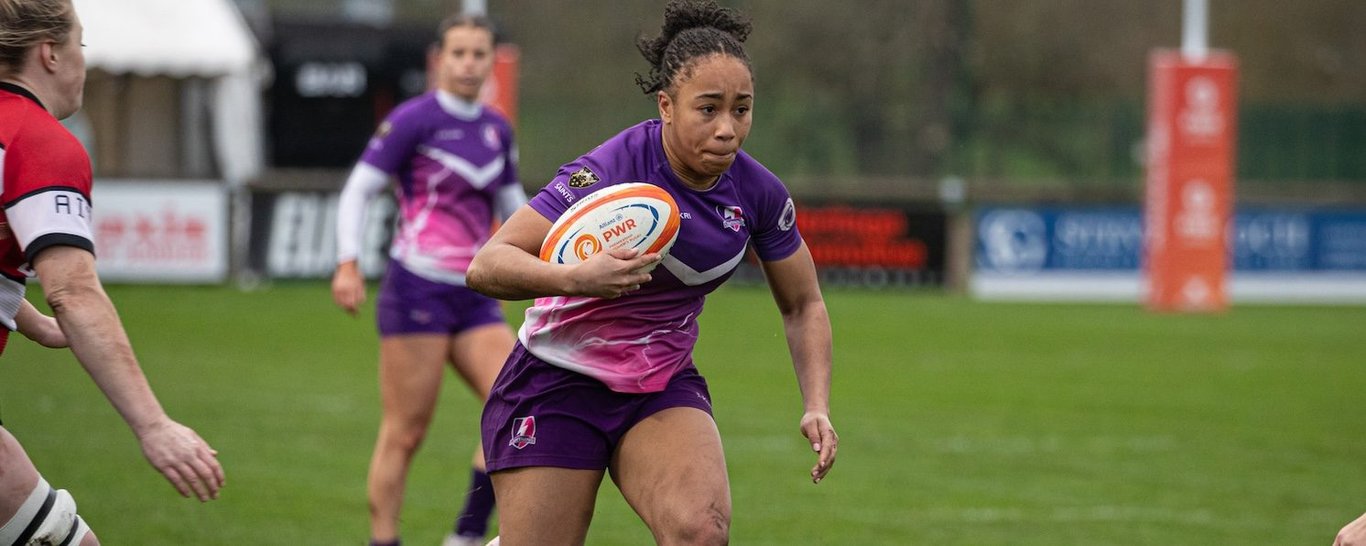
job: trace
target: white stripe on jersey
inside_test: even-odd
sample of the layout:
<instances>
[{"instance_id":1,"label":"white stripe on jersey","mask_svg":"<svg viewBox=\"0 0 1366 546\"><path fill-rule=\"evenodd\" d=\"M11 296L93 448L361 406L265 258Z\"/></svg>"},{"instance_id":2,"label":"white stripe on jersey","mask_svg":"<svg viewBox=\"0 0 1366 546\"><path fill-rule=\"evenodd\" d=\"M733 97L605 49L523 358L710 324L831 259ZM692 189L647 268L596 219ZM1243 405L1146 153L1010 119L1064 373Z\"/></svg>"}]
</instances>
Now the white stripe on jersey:
<instances>
[{"instance_id":1,"label":"white stripe on jersey","mask_svg":"<svg viewBox=\"0 0 1366 546\"><path fill-rule=\"evenodd\" d=\"M662 264L667 270L686 285L695 286L707 283L720 277L735 268L744 257L748 244L747 242L744 248L743 246L738 254L726 262L718 265L704 272L699 272L671 255L665 254Z\"/></svg>"},{"instance_id":2,"label":"white stripe on jersey","mask_svg":"<svg viewBox=\"0 0 1366 546\"><path fill-rule=\"evenodd\" d=\"M21 249L26 249L35 240L42 236L56 233L73 235L94 241L91 225L91 210L89 202L76 191L64 189L52 189L28 195L7 208L6 213L11 229L18 240Z\"/></svg>"},{"instance_id":3,"label":"white stripe on jersey","mask_svg":"<svg viewBox=\"0 0 1366 546\"><path fill-rule=\"evenodd\" d=\"M0 324L11 330L17 330L15 319L25 294L26 288L24 284L16 282L7 277L0 276Z\"/></svg>"},{"instance_id":4,"label":"white stripe on jersey","mask_svg":"<svg viewBox=\"0 0 1366 546\"><path fill-rule=\"evenodd\" d=\"M471 162L447 151L427 146L418 146L418 152L439 163L445 168L462 176L476 189L482 189L502 175L505 164L504 156L500 155L482 168L474 166Z\"/></svg>"}]
</instances>

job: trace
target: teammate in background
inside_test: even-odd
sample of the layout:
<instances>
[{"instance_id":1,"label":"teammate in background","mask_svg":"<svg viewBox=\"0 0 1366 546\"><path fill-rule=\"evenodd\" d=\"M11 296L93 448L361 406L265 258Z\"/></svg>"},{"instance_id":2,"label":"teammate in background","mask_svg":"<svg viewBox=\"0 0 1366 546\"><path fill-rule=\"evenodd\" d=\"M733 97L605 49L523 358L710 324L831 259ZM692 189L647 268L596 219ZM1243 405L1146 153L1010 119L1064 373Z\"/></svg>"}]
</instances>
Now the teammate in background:
<instances>
[{"instance_id":1,"label":"teammate in background","mask_svg":"<svg viewBox=\"0 0 1366 546\"><path fill-rule=\"evenodd\" d=\"M357 265L366 205L395 179L400 219L391 247L391 260L377 298L377 321L381 339L379 375L383 415L369 470L368 489L372 545L399 544L398 520L409 464L428 431L447 361L482 400L486 399L492 382L515 342L498 303L465 287L465 272L476 251L489 239L495 215L503 221L527 201L516 175L516 153L511 128L503 117L476 102L481 86L492 71L496 35L489 20L481 16L458 15L444 20L439 27L438 89L401 104L381 125L347 181L340 197L338 219L338 265L331 285L335 303L353 315L366 298L365 284ZM466 502L446 545L481 544L494 503L493 489L484 470L482 450L476 450Z\"/></svg>"},{"instance_id":2,"label":"teammate in background","mask_svg":"<svg viewBox=\"0 0 1366 546\"><path fill-rule=\"evenodd\" d=\"M1335 546L1366 546L1366 514L1363 515L1343 527L1339 532L1333 544Z\"/></svg>"},{"instance_id":3,"label":"teammate in background","mask_svg":"<svg viewBox=\"0 0 1366 546\"><path fill-rule=\"evenodd\" d=\"M705 295L724 283L752 244L760 260L782 318L804 405L799 428L819 457L809 476L819 483L835 462L838 439L827 414L832 360L831 328L810 254L796 229L794 205L780 179L739 149L750 129L755 96L751 66L741 43L752 29L747 19L710 1L674 0L667 5L661 35L638 44L653 69L637 82L657 103L660 118L632 126L560 170L554 180L508 221L476 257L468 272L471 288L505 299L537 298L519 333L519 343L501 371L483 414L483 445L499 502L501 542L504 546L584 544L600 482L608 470L625 498L661 544L725 544L729 539L731 501L724 456L707 389L691 358ZM552 222L584 195L614 184L643 181L667 190L679 204L682 227L669 255L637 255L636 249L600 253L577 265L553 265L537 258ZM658 263L651 274L637 270Z\"/></svg>"},{"instance_id":4,"label":"teammate in background","mask_svg":"<svg viewBox=\"0 0 1366 546\"><path fill-rule=\"evenodd\" d=\"M7 329L0 331L0 351L14 329L47 346L68 346L136 435L146 458L184 496L194 495L203 502L217 497L225 478L215 453L194 431L168 418L142 373L115 310L96 275L92 242L90 193L92 176L89 158L77 140L57 122L80 109L85 75L81 23L70 0L0 0L0 199L0 320ZM76 504L67 490L54 490L39 473L14 436L0 426L0 544L99 544L97 539L77 513ZM55 318L43 315L24 300L26 277L36 271Z\"/></svg>"}]
</instances>

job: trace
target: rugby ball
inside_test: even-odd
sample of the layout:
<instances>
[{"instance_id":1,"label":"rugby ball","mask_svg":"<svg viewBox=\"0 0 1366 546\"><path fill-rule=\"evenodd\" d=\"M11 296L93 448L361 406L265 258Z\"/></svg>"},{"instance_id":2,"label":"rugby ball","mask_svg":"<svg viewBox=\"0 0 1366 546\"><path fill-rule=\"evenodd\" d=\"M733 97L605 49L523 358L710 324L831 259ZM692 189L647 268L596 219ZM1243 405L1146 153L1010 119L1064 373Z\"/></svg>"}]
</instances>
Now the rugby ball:
<instances>
[{"instance_id":1,"label":"rugby ball","mask_svg":"<svg viewBox=\"0 0 1366 546\"><path fill-rule=\"evenodd\" d=\"M678 206L671 195L660 187L646 183L625 183L606 187L590 194L568 208L552 226L541 248L540 259L557 264L574 264L579 263L600 252L613 249L636 248L643 254L654 253L666 254L676 240L680 226Z\"/></svg>"}]
</instances>

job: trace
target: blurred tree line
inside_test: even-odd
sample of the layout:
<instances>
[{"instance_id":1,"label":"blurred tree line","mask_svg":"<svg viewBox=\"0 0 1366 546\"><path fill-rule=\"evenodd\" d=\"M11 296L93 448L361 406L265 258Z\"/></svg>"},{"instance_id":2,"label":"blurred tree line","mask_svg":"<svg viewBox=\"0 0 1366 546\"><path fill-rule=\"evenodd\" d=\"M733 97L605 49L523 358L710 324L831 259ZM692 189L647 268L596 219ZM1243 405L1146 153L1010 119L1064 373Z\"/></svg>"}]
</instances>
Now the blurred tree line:
<instances>
[{"instance_id":1,"label":"blurred tree line","mask_svg":"<svg viewBox=\"0 0 1366 546\"><path fill-rule=\"evenodd\" d=\"M874 188L897 195L923 194L941 177L955 176L986 184L1137 188L1139 180L1148 55L1154 48L1180 46L1181 0L866 0L858 2L820 2L813 0L721 0L750 14L756 26L748 45L756 76L755 128L745 147L802 193L823 194L825 186ZM1241 62L1239 180L1350 181L1366 186L1366 12L1363 0L1288 2L1278 0L1212 0L1210 46L1235 51ZM520 123L523 176L530 187L551 177L555 169L628 125L656 114L654 103L634 86L634 74L648 69L633 45L637 35L657 33L665 0L631 1L487 0L490 13L503 27L505 38L521 47ZM399 0L393 4L395 24L431 27L460 0ZM278 17L360 0L275 0L269 4Z\"/></svg>"}]
</instances>

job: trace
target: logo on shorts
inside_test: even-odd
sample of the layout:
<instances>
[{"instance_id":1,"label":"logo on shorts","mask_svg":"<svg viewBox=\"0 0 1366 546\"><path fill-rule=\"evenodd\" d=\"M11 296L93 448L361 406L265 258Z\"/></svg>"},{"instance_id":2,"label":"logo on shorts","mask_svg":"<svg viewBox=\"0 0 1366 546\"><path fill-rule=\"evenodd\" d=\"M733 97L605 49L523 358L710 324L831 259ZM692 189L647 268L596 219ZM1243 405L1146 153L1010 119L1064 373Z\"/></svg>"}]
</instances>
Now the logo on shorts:
<instances>
[{"instance_id":1,"label":"logo on shorts","mask_svg":"<svg viewBox=\"0 0 1366 546\"><path fill-rule=\"evenodd\" d=\"M513 434L511 439L509 445L520 450L528 446L536 443L536 425L534 416L527 416L529 417L514 418L513 423Z\"/></svg>"}]
</instances>

